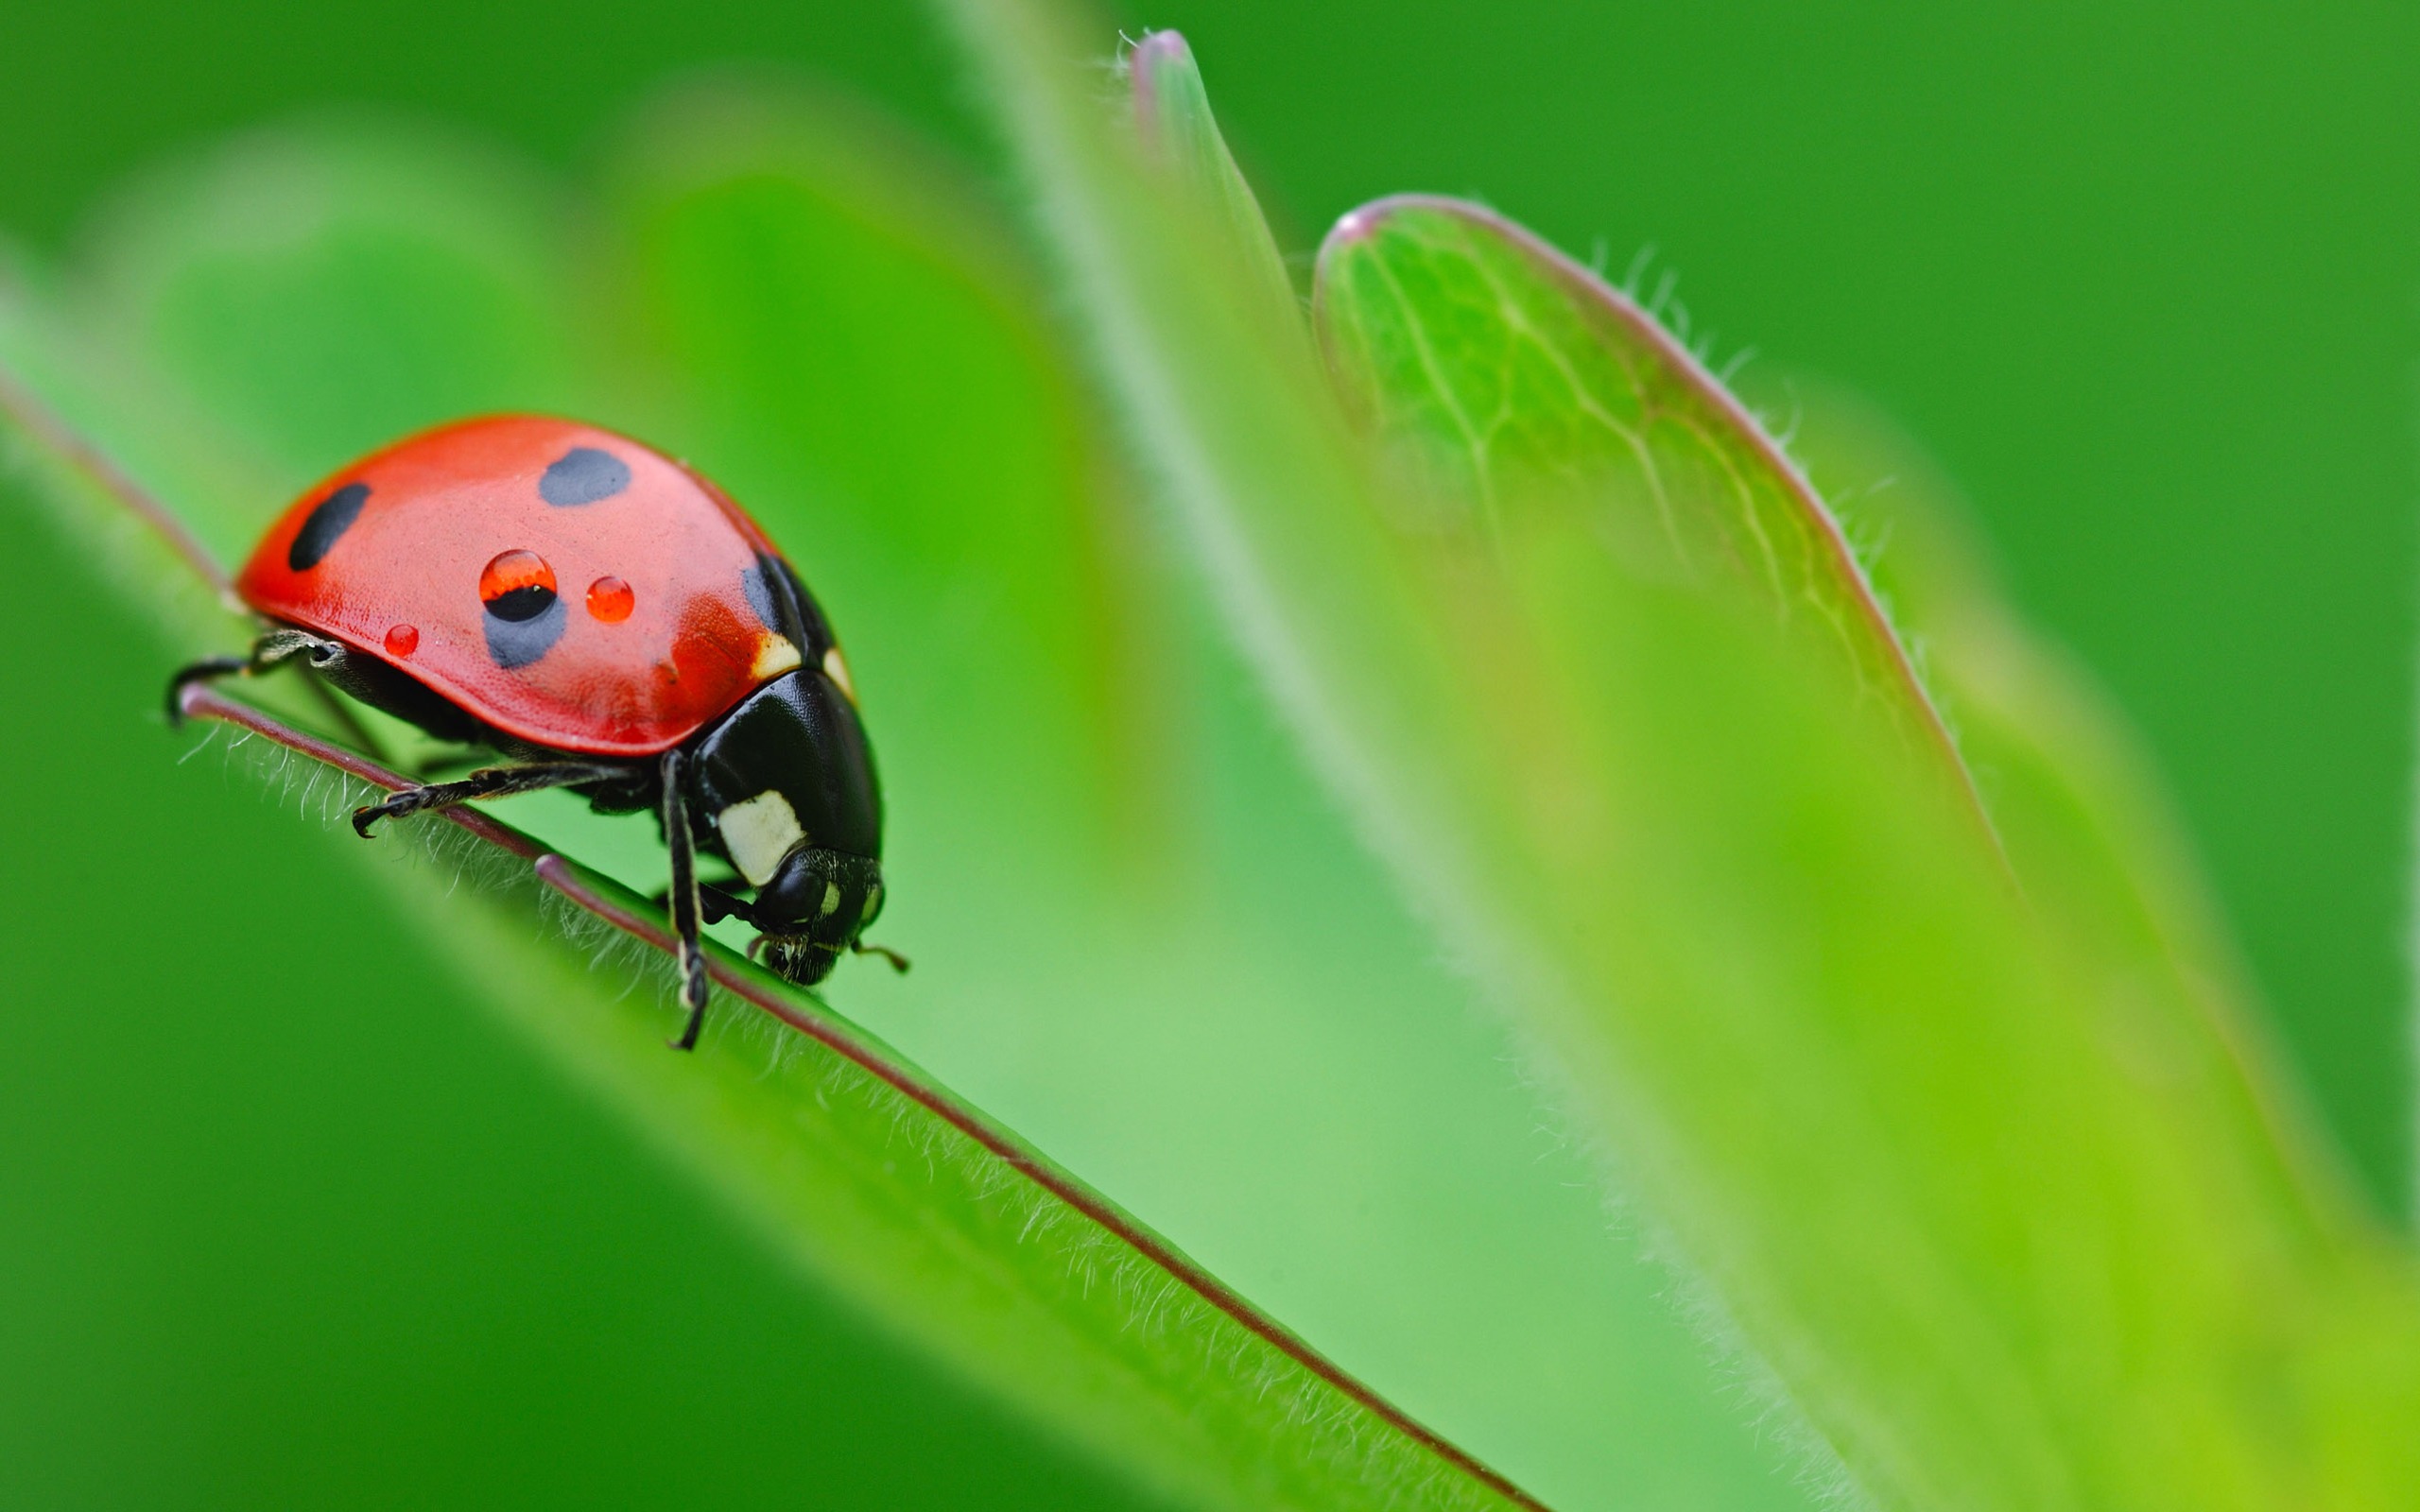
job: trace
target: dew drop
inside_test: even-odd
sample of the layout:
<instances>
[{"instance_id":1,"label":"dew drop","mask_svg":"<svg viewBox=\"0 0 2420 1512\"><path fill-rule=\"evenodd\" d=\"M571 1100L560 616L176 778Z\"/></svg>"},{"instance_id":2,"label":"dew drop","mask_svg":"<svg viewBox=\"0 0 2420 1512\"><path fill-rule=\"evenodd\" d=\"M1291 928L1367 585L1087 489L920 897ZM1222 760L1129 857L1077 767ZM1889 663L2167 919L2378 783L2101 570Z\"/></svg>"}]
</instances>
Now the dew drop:
<instances>
[{"instance_id":1,"label":"dew drop","mask_svg":"<svg viewBox=\"0 0 2420 1512\"><path fill-rule=\"evenodd\" d=\"M516 624L537 618L556 602L556 580L550 566L536 554L522 548L500 553L483 570L479 584L480 596L490 616Z\"/></svg>"},{"instance_id":2,"label":"dew drop","mask_svg":"<svg viewBox=\"0 0 2420 1512\"><path fill-rule=\"evenodd\" d=\"M385 647L390 655L400 658L408 658L415 652L420 637L416 627L407 624L398 624L389 627L384 638Z\"/></svg>"},{"instance_id":3,"label":"dew drop","mask_svg":"<svg viewBox=\"0 0 2420 1512\"><path fill-rule=\"evenodd\" d=\"M618 623L628 618L634 606L634 593L627 582L617 576L608 576L597 578L588 589L586 598L587 608L594 618L603 623Z\"/></svg>"}]
</instances>

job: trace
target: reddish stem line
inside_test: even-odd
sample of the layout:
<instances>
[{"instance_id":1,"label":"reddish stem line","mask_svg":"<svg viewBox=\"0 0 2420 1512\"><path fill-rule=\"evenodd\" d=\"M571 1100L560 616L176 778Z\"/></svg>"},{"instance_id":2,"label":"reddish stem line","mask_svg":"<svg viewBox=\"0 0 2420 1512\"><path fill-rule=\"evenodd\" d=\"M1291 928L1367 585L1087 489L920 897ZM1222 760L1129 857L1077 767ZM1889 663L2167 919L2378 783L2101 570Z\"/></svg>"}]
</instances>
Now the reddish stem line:
<instances>
[{"instance_id":1,"label":"reddish stem line","mask_svg":"<svg viewBox=\"0 0 2420 1512\"><path fill-rule=\"evenodd\" d=\"M1023 1177L1099 1226L1218 1311L1445 1463L1527 1512L1550 1512L1538 1499L1412 1418L1240 1296L1171 1244L968 1104L841 1020L780 988L769 975L709 941L708 971L730 993L831 1049L944 1122ZM658 951L671 953L675 942L664 925L596 888L575 865L477 810L452 807L439 814L472 835L531 863L536 877L574 905ZM214 719L246 730L384 790L397 791L413 785L407 780L338 746L285 726L262 712L197 682L182 691L179 709L188 717Z\"/></svg>"},{"instance_id":2,"label":"reddish stem line","mask_svg":"<svg viewBox=\"0 0 2420 1512\"><path fill-rule=\"evenodd\" d=\"M0 366L0 410L74 471L111 496L181 558L188 569L222 597L230 593L233 579L210 550L173 512L5 368Z\"/></svg>"}]
</instances>

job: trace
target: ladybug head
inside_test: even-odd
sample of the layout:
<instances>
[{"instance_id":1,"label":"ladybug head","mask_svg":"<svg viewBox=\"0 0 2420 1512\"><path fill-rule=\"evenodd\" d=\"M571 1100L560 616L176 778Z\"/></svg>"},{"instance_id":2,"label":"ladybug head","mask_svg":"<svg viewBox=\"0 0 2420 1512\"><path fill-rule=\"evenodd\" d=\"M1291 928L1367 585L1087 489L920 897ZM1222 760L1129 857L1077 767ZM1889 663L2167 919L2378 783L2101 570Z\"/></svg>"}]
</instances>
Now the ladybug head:
<instances>
[{"instance_id":1,"label":"ladybug head","mask_svg":"<svg viewBox=\"0 0 2420 1512\"><path fill-rule=\"evenodd\" d=\"M870 857L803 846L792 850L759 892L752 908L753 921L762 934L756 953L767 967L792 983L814 986L830 972L839 953L851 947L880 912L884 895L879 862Z\"/></svg>"},{"instance_id":2,"label":"ladybug head","mask_svg":"<svg viewBox=\"0 0 2420 1512\"><path fill-rule=\"evenodd\" d=\"M794 984L813 985L829 973L839 953L854 946L882 906L881 815L870 752L852 702L822 669L808 665L765 683L697 739L687 771L689 811L715 848L758 890L741 916L760 932L754 952L767 966Z\"/></svg>"}]
</instances>

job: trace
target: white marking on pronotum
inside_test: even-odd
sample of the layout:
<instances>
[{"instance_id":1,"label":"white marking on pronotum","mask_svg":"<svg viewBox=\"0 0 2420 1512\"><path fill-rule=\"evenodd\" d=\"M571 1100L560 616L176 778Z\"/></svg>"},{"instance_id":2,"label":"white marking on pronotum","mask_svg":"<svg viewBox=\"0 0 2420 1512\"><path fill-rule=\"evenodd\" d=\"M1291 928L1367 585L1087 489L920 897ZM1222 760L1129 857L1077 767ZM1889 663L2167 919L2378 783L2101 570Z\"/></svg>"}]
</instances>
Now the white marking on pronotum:
<instances>
[{"instance_id":1,"label":"white marking on pronotum","mask_svg":"<svg viewBox=\"0 0 2420 1512\"><path fill-rule=\"evenodd\" d=\"M769 634L761 641L751 669L751 676L755 681L762 682L794 670L804 664L800 650L785 637Z\"/></svg>"},{"instance_id":2,"label":"white marking on pronotum","mask_svg":"<svg viewBox=\"0 0 2420 1512\"><path fill-rule=\"evenodd\" d=\"M837 911L840 898L840 890L836 883L828 881L819 912L819 917L828 917Z\"/></svg>"},{"instance_id":3,"label":"white marking on pronotum","mask_svg":"<svg viewBox=\"0 0 2420 1512\"><path fill-rule=\"evenodd\" d=\"M857 700L847 666L838 647L835 645L827 650L822 660L821 670L838 687L854 705Z\"/></svg>"},{"instance_id":4,"label":"white marking on pronotum","mask_svg":"<svg viewBox=\"0 0 2420 1512\"><path fill-rule=\"evenodd\" d=\"M768 883L790 850L806 837L788 799L779 791L769 789L720 812L717 822L726 852L742 875L753 885L761 886Z\"/></svg>"}]
</instances>

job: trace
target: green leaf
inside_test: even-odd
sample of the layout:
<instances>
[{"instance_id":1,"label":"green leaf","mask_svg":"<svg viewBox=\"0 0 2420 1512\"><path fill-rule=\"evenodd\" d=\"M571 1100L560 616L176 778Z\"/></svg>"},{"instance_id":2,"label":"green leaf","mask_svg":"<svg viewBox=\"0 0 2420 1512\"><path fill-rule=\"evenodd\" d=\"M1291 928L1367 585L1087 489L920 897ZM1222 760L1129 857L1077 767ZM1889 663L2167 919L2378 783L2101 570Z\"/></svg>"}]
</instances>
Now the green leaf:
<instances>
[{"instance_id":1,"label":"green leaf","mask_svg":"<svg viewBox=\"0 0 2420 1512\"><path fill-rule=\"evenodd\" d=\"M487 888L455 889L466 859L446 847L425 861L393 845L352 850L381 884L351 906L411 917L508 1020L736 1208L804 1275L1122 1478L1137 1495L1208 1506L1497 1505L1500 1486L1254 1312L1119 1210L1063 1176L861 1030L723 954L721 974L816 1027L817 1039L736 1029L729 998L695 1058L665 1052L663 1009L537 919L527 868L508 865ZM125 213L117 257L87 288L85 331L13 299L0 326L9 423L73 526L112 552L125 545L112 485L128 474L149 482L220 547L243 541L273 500L376 436L523 396L635 413L634 386L602 382L598 346L573 318L547 214L504 173L415 146L273 138L251 145ZM61 443L80 432L133 457L97 481ZM182 654L216 650L235 638L177 614L161 626ZM611 884L549 863L558 888L586 889L608 914L633 907ZM994 392L1024 393L1036 377L1011 369ZM901 295L946 307L947 288Z\"/></svg>"},{"instance_id":2,"label":"green leaf","mask_svg":"<svg viewBox=\"0 0 2420 1512\"><path fill-rule=\"evenodd\" d=\"M1501 532L1508 507L1569 509L1640 571L1727 576L1756 596L1776 619L1841 660L1859 699L1873 698L1954 766L1960 761L1833 518L1794 466L1719 379L1640 308L1516 227L1472 205L1417 195L1380 201L1347 215L1322 246L1313 294L1318 334L1333 367L1399 470L1401 491L1426 496L1443 514L1436 528Z\"/></svg>"},{"instance_id":3,"label":"green leaf","mask_svg":"<svg viewBox=\"0 0 2420 1512\"><path fill-rule=\"evenodd\" d=\"M1610 372L1635 366L1634 393L1728 402L1632 322L1540 324L1534 313L1571 301L1573 270L1480 212L1436 211L1513 294L1442 278L1367 350L1426 356L1360 376L1426 383L1381 413L1471 419L1463 375L1504 370L1509 328L1589 383L1495 385L1535 457L1587 456L1585 471L1507 476L1437 438L1374 478L1288 322L1225 230L1227 196L1191 197L1099 112L1078 67L1082 39L1040 0L957 0L948 6L992 94L1129 427L1271 690L1381 852L1461 941L1483 989L1530 1026L1575 1112L1605 1136L1632 1191L1855 1484L1884 1505L2010 1507L2391 1506L2420 1480L2420 1307L2409 1259L2304 1181L2264 1116L2269 1070L2244 1059L2169 971L2130 975L2071 898L2038 912L2020 899L1936 730L1908 730L1923 704L1877 615L1859 632L1846 558L1739 545L1813 503L1753 427L1691 422L1669 455L1694 457L1690 496L1746 508L1683 517L1653 552L1631 524L1664 519L1642 468L1625 475L1586 445ZM1742 561L1741 573L1672 573L1678 548ZM1772 562L1805 597L1775 629ZM1833 638L1786 633L1803 607Z\"/></svg>"}]
</instances>

